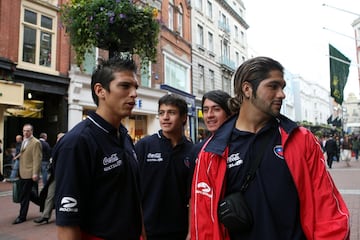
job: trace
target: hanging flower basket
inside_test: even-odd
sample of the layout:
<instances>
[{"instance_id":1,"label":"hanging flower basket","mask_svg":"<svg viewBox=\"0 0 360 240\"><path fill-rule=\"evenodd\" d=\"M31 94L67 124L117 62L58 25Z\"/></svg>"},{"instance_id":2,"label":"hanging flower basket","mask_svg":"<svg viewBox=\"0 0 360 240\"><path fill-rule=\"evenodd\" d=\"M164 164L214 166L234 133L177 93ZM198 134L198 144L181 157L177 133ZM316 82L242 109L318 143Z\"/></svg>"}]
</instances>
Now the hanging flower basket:
<instances>
[{"instance_id":1,"label":"hanging flower basket","mask_svg":"<svg viewBox=\"0 0 360 240\"><path fill-rule=\"evenodd\" d=\"M69 2L61 6L61 19L66 31L69 35L71 44L74 48L77 55L77 63L80 65L84 60L84 56L86 52L91 51L93 47L97 47L111 51L120 52L126 52L132 54L138 54L142 60L156 61L156 50L160 26L159 22L157 18L158 13L157 9L148 5L140 6L128 0L69 0Z\"/></svg>"}]
</instances>

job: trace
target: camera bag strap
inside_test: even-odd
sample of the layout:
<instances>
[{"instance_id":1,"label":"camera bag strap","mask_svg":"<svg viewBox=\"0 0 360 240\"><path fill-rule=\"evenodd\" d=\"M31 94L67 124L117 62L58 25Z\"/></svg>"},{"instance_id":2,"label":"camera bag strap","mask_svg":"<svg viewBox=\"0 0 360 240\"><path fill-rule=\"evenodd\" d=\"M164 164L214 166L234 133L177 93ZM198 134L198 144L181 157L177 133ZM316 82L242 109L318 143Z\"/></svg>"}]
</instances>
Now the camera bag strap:
<instances>
[{"instance_id":1,"label":"camera bag strap","mask_svg":"<svg viewBox=\"0 0 360 240\"><path fill-rule=\"evenodd\" d=\"M255 178L255 174L257 170L264 155L264 152L269 139L270 139L271 132L267 132L263 135L265 136L256 136L255 139L259 138L259 140L257 144L251 144L252 147L248 150L252 151L248 153L254 154L256 152L254 151L253 150L255 145L256 145L257 148L261 150L252 161L250 159L250 167L246 174L245 179L244 177L244 182L240 190L241 192L245 192L247 189L251 181ZM253 143L255 142L254 140Z\"/></svg>"}]
</instances>

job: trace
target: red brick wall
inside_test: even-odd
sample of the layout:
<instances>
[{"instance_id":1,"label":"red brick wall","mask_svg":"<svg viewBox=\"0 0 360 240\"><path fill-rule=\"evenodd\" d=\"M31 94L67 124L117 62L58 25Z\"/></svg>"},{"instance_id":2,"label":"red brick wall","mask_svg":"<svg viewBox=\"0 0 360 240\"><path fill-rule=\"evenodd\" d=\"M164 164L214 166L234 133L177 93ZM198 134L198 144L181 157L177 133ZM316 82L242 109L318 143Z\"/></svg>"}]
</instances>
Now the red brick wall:
<instances>
[{"instance_id":1,"label":"red brick wall","mask_svg":"<svg viewBox=\"0 0 360 240\"><path fill-rule=\"evenodd\" d=\"M71 60L71 51L69 38L65 31L65 29L62 25L60 17L60 14L58 14L58 19L57 46L57 65L56 67L58 71L62 74L68 75L68 72L70 68ZM59 6L63 3L67 2L67 0L59 0Z\"/></svg>"},{"instance_id":2,"label":"red brick wall","mask_svg":"<svg viewBox=\"0 0 360 240\"><path fill-rule=\"evenodd\" d=\"M17 0L16 1L10 0L0 0L0 56L7 58L15 62L19 61L18 60L18 47L19 39L20 9L20 5L21 1Z\"/></svg>"},{"instance_id":3,"label":"red brick wall","mask_svg":"<svg viewBox=\"0 0 360 240\"><path fill-rule=\"evenodd\" d=\"M184 58L188 60L189 63L191 63L191 24L190 20L191 14L191 9L189 8L186 0L175 0L174 3L177 7L181 2L183 9L183 37L178 36L175 31L171 31L167 29L168 21L168 7L169 3L168 0L163 0L162 3L161 10L159 11L161 22L162 20L162 26L160 30L160 38L158 52L157 63L153 65L153 70L152 85L154 88L155 84L164 84L164 57L162 54L163 49L169 49L170 47L172 53L183 60ZM174 12L174 29L178 28L177 27L177 11L175 7ZM154 76L156 73L159 77L159 80L155 80Z\"/></svg>"}]
</instances>

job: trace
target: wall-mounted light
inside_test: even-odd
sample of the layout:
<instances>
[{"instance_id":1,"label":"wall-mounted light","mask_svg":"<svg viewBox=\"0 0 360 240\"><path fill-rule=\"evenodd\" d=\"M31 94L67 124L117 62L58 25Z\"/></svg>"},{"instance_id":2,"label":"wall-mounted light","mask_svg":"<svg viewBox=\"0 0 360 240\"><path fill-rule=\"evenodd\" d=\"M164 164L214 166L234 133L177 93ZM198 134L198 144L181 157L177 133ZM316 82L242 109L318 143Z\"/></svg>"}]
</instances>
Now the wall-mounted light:
<instances>
[{"instance_id":1,"label":"wall-mounted light","mask_svg":"<svg viewBox=\"0 0 360 240\"><path fill-rule=\"evenodd\" d=\"M27 95L28 99L32 99L32 96L31 92L27 92L29 93Z\"/></svg>"}]
</instances>

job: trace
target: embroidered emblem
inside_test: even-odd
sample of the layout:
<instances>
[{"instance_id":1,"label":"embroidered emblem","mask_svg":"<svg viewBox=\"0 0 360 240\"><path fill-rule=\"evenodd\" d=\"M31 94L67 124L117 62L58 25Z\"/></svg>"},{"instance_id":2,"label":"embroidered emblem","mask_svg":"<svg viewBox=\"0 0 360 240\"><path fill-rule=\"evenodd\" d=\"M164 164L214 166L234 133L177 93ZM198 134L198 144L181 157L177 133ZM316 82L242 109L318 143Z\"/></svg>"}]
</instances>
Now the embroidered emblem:
<instances>
[{"instance_id":1,"label":"embroidered emblem","mask_svg":"<svg viewBox=\"0 0 360 240\"><path fill-rule=\"evenodd\" d=\"M282 159L284 159L283 153L283 149L281 145L278 145L274 147L274 152L276 156Z\"/></svg>"}]
</instances>

